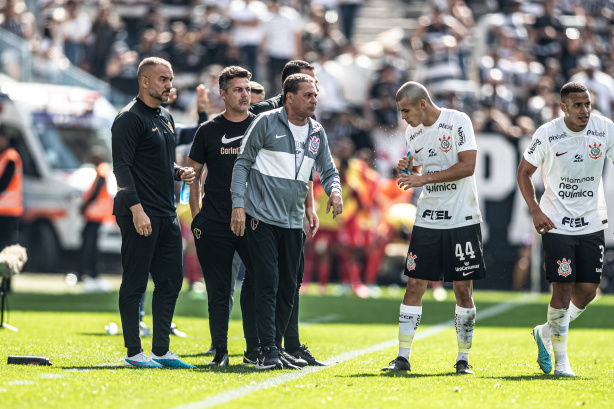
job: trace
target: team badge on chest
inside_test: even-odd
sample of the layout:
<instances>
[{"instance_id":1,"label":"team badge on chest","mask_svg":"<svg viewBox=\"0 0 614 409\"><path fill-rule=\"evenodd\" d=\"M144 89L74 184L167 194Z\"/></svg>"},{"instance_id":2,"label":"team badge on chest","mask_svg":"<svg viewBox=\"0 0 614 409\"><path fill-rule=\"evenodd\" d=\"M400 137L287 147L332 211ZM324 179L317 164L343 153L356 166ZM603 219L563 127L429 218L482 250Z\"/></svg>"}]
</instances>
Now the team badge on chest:
<instances>
[{"instance_id":1,"label":"team badge on chest","mask_svg":"<svg viewBox=\"0 0 614 409\"><path fill-rule=\"evenodd\" d=\"M439 138L440 144L440 150L445 153L449 152L452 148L452 144L450 141L451 137L449 136L446 138L444 135L443 138Z\"/></svg>"},{"instance_id":2,"label":"team badge on chest","mask_svg":"<svg viewBox=\"0 0 614 409\"><path fill-rule=\"evenodd\" d=\"M601 146L601 144L597 145L596 141L592 146L589 144L590 151L589 153L589 157L596 160L597 159L598 159L602 156L602 152L600 148Z\"/></svg>"},{"instance_id":3,"label":"team badge on chest","mask_svg":"<svg viewBox=\"0 0 614 409\"><path fill-rule=\"evenodd\" d=\"M416 264L415 259L418 257L416 256L415 256L410 252L407 256L406 266L409 272L415 269L416 268Z\"/></svg>"},{"instance_id":4,"label":"team badge on chest","mask_svg":"<svg viewBox=\"0 0 614 409\"><path fill-rule=\"evenodd\" d=\"M309 139L309 149L313 154L317 154L319 147L320 143L320 139L314 134L315 135L311 135Z\"/></svg>"},{"instance_id":5,"label":"team badge on chest","mask_svg":"<svg viewBox=\"0 0 614 409\"><path fill-rule=\"evenodd\" d=\"M572 271L571 266L571 260L566 260L566 258L561 259L563 260L556 261L559 266L558 270L558 274L563 277L566 277L570 275Z\"/></svg>"}]
</instances>

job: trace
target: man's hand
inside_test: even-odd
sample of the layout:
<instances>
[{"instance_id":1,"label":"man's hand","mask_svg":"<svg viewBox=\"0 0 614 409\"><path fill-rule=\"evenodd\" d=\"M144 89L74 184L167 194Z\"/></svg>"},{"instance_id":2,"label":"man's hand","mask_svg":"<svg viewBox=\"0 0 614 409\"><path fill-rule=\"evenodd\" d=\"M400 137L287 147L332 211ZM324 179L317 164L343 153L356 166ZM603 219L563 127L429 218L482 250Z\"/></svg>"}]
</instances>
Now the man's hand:
<instances>
[{"instance_id":1,"label":"man's hand","mask_svg":"<svg viewBox=\"0 0 614 409\"><path fill-rule=\"evenodd\" d=\"M319 220L317 215L314 209L312 208L310 209L306 209L306 210L305 214L309 224L309 229L307 233L307 236L311 238L315 235L319 228Z\"/></svg>"},{"instance_id":2,"label":"man's hand","mask_svg":"<svg viewBox=\"0 0 614 409\"><path fill-rule=\"evenodd\" d=\"M241 207L233 208L231 218L231 229L235 235L240 236L244 236L246 216L245 213L245 209Z\"/></svg>"},{"instance_id":3,"label":"man's hand","mask_svg":"<svg viewBox=\"0 0 614 409\"><path fill-rule=\"evenodd\" d=\"M422 175L400 174L399 179L397 183L403 190L407 190L414 187L419 187L425 185L424 179Z\"/></svg>"},{"instance_id":4,"label":"man's hand","mask_svg":"<svg viewBox=\"0 0 614 409\"><path fill-rule=\"evenodd\" d=\"M147 237L151 235L152 231L151 221L145 212L141 204L140 203L131 207L130 209L133 215L133 222L136 230L138 234Z\"/></svg>"},{"instance_id":5,"label":"man's hand","mask_svg":"<svg viewBox=\"0 0 614 409\"><path fill-rule=\"evenodd\" d=\"M186 184L191 185L194 181L196 177L196 173L192 167L181 167L178 172L180 177L180 180L185 182Z\"/></svg>"},{"instance_id":6,"label":"man's hand","mask_svg":"<svg viewBox=\"0 0 614 409\"><path fill-rule=\"evenodd\" d=\"M551 230L556 228L555 224L547 217L539 207L537 207L532 214L534 226L537 232L541 235L545 234Z\"/></svg>"},{"instance_id":7,"label":"man's hand","mask_svg":"<svg viewBox=\"0 0 614 409\"><path fill-rule=\"evenodd\" d=\"M327 207L326 212L328 214L332 205L333 211L333 219L335 219L337 215L341 214L343 211L343 203L342 198L340 193L336 191L335 191L333 192L332 192L327 203Z\"/></svg>"},{"instance_id":8,"label":"man's hand","mask_svg":"<svg viewBox=\"0 0 614 409\"><path fill-rule=\"evenodd\" d=\"M407 158L407 156L406 156L399 160L397 167L397 169L399 173L404 170L406 170L410 173L413 166L413 155L411 158Z\"/></svg>"},{"instance_id":9,"label":"man's hand","mask_svg":"<svg viewBox=\"0 0 614 409\"><path fill-rule=\"evenodd\" d=\"M198 113L203 113L208 111L209 105L209 91L204 84L199 84L196 89L196 105Z\"/></svg>"}]
</instances>

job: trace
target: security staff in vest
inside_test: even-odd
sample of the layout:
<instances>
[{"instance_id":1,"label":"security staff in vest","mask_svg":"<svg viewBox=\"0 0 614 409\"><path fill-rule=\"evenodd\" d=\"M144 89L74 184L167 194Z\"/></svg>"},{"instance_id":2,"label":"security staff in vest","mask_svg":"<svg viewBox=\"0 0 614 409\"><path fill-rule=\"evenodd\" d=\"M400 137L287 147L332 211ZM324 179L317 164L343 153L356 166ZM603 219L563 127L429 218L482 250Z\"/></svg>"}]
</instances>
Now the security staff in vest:
<instances>
[{"instance_id":1,"label":"security staff in vest","mask_svg":"<svg viewBox=\"0 0 614 409\"><path fill-rule=\"evenodd\" d=\"M138 69L139 95L117 115L112 127L112 145L113 167L119 189L114 202L114 214L122 236L122 258L123 272L119 300L125 347L128 349L124 364L139 367L195 367L184 363L169 349L171 324L177 298L183 282L182 263L182 238L175 206L174 181L184 181L190 185L195 179L194 169L187 167L181 167L174 163L176 139L173 119L169 112L160 105L169 99L174 73L169 62L158 57L148 57L141 62ZM147 285L150 272L155 286L152 299L153 339L151 358L143 353L139 333L139 301Z\"/></svg>"},{"instance_id":2,"label":"security staff in vest","mask_svg":"<svg viewBox=\"0 0 614 409\"><path fill-rule=\"evenodd\" d=\"M321 366L324 364L316 359L303 343L301 343L299 335L299 300L300 288L303 280L304 268L304 254L301 250L299 269L297 275L297 285L291 317L287 327L283 336L285 352L295 358L305 360L311 366ZM315 235L319 227L319 221L316 212L313 191L313 181L311 177L308 183L308 191L305 203L305 214L309 227L307 234L303 234L303 247L307 236L312 237ZM291 60L284 66L281 77L282 85L282 90L284 81L291 75L301 73L311 76L315 81L316 92L318 92L318 80L315 73L315 67L303 60ZM248 110L256 115L258 114L283 107L283 94L280 94L251 106ZM316 119L314 115L312 118Z\"/></svg>"},{"instance_id":3,"label":"security staff in vest","mask_svg":"<svg viewBox=\"0 0 614 409\"><path fill-rule=\"evenodd\" d=\"M0 125L0 251L6 247L17 243L18 239L18 221L24 210L23 199L23 172L22 161L20 156L15 149L10 146L10 140L5 128ZM6 284L6 290L10 292L10 278Z\"/></svg>"},{"instance_id":4,"label":"security staff in vest","mask_svg":"<svg viewBox=\"0 0 614 409\"><path fill-rule=\"evenodd\" d=\"M78 276L80 282L87 273L93 279L96 284L89 289L105 290L104 286L97 287L99 274L98 265L99 256L98 245L98 232L102 223L108 221L114 221L113 213L113 200L107 188L107 178L110 174L112 170L108 163L104 162L105 153L101 147L94 147L91 152L89 160L96 168L96 177L89 190L85 193L80 210L83 217L86 223L82 233L81 261Z\"/></svg>"},{"instance_id":5,"label":"security staff in vest","mask_svg":"<svg viewBox=\"0 0 614 409\"><path fill-rule=\"evenodd\" d=\"M245 134L233 171L231 193L233 204L231 227L234 233L239 236L246 234L254 273L259 334L263 352L256 365L256 369L273 369L282 367L279 355L281 336L286 330L292 310L297 283L297 274L303 238L304 203L308 190L308 181L314 168L320 175L323 188L329 196L327 212L333 207L333 218L343 211L339 176L329 149L326 135L322 126L312 118L317 104L317 93L314 78L304 74L295 74L288 77L283 86L285 107L260 114L252 123Z\"/></svg>"}]
</instances>

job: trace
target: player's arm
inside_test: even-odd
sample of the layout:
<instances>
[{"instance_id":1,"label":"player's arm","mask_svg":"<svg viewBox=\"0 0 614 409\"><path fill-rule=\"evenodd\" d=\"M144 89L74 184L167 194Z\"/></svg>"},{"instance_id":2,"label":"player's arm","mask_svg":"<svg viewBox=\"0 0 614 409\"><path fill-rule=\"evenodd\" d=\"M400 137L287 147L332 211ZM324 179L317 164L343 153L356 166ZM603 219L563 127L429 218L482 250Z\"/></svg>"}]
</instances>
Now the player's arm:
<instances>
[{"instance_id":1,"label":"player's arm","mask_svg":"<svg viewBox=\"0 0 614 409\"><path fill-rule=\"evenodd\" d=\"M412 174L401 174L397 183L402 189L407 190L410 188L423 186L427 184L450 182L456 181L473 175L475 168L477 154L477 150L468 150L458 153L458 162L449 168L439 172L425 175L413 174L413 172L417 167L412 167Z\"/></svg>"},{"instance_id":2,"label":"player's arm","mask_svg":"<svg viewBox=\"0 0 614 409\"><path fill-rule=\"evenodd\" d=\"M343 212L342 188L341 186L339 174L335 166L329 147L327 138L324 132L321 138L321 145L314 164L317 172L319 173L322 186L329 197L327 204L326 214L333 208L333 218L334 218Z\"/></svg>"},{"instance_id":3,"label":"player's arm","mask_svg":"<svg viewBox=\"0 0 614 409\"><path fill-rule=\"evenodd\" d=\"M189 202L192 218L193 220L200 211L200 203L199 203L201 195L201 176L203 169L204 165L188 157L188 167L192 167L197 177L196 183L192 183L190 186L190 195Z\"/></svg>"},{"instance_id":4,"label":"player's arm","mask_svg":"<svg viewBox=\"0 0 614 409\"><path fill-rule=\"evenodd\" d=\"M259 151L263 146L266 135L266 126L262 117L258 117L251 124L246 132L241 144L240 150L234 165L233 170L230 190L232 199L231 230L238 236L243 236L245 229L245 219L246 221L244 198L246 187L247 178L251 167L255 161Z\"/></svg>"},{"instance_id":5,"label":"player's arm","mask_svg":"<svg viewBox=\"0 0 614 409\"><path fill-rule=\"evenodd\" d=\"M307 196L305 202L305 214L307 218L309 225L308 237L313 237L316 233L319 228L319 220L315 208L315 204L313 190L313 181L309 179L308 184L308 191Z\"/></svg>"},{"instance_id":6,"label":"player's arm","mask_svg":"<svg viewBox=\"0 0 614 409\"><path fill-rule=\"evenodd\" d=\"M557 228L554 224L542 211L536 199L535 190L531 177L538 168L530 163L524 158L522 159L517 172L517 180L520 191L529 208L536 231L540 234L547 233L549 230Z\"/></svg>"}]
</instances>

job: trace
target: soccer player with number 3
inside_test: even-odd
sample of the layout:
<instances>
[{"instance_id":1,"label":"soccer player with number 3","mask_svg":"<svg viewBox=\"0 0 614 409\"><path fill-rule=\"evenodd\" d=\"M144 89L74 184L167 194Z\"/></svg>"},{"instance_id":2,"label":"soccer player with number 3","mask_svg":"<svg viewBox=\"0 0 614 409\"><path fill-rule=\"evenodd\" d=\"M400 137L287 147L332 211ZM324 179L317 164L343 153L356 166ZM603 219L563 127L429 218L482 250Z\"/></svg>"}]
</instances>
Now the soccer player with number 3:
<instances>
[{"instance_id":1,"label":"soccer player with number 3","mask_svg":"<svg viewBox=\"0 0 614 409\"><path fill-rule=\"evenodd\" d=\"M477 189L474 174L477 152L476 142L471 121L466 114L434 105L426 88L417 82L408 82L399 89L396 97L397 107L408 124L406 134L408 151L412 153L398 162L398 170L411 170L406 174L401 174L398 183L401 188L424 187L418 202L418 210L406 261L405 274L408 278L406 292L400 308L399 321L399 350L397 358L381 370L409 371L412 342L422 315L422 299L429 281L452 281L456 298L455 320L458 348L455 367L458 374L473 374L467 359L472 342L476 311L472 296L473 280L484 279L486 274L483 258L481 231L480 225L482 218L478 205Z\"/></svg>"},{"instance_id":2,"label":"soccer player with number 3","mask_svg":"<svg viewBox=\"0 0 614 409\"><path fill-rule=\"evenodd\" d=\"M566 351L569 324L578 317L595 297L601 279L604 259L604 230L607 226L607 213L602 180L602 174L606 160L614 160L614 123L608 118L598 115L591 115L591 100L587 88L582 84L571 82L562 86L560 107L564 115L543 125L536 131L530 144L526 150L518 170L518 185L531 213L535 229L542 237L546 277L552 284L552 296L547 313L547 323L534 327L533 336L538 348L538 363L543 372L550 373L553 367L551 355L553 350L555 358L554 375L575 376L568 359ZM538 205L531 177L540 166L545 186L545 191Z\"/></svg>"}]
</instances>

